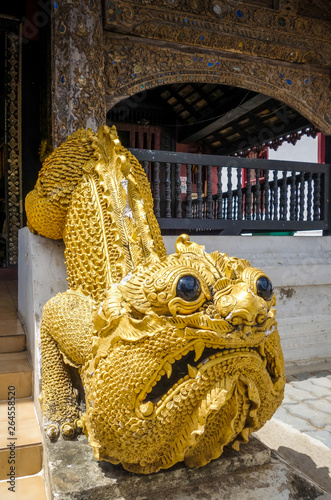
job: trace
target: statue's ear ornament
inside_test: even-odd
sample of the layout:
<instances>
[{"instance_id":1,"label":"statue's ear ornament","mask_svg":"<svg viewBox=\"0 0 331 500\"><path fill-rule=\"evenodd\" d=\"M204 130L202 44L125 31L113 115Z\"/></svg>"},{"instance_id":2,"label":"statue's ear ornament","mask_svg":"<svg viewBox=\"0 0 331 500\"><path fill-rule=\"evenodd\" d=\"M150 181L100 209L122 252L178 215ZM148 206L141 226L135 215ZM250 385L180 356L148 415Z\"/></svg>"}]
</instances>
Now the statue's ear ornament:
<instances>
[{"instance_id":1,"label":"statue's ear ornament","mask_svg":"<svg viewBox=\"0 0 331 500\"><path fill-rule=\"evenodd\" d=\"M195 255L204 257L205 253L205 247L194 242L191 242L190 239L189 235L185 234L182 234L177 238L175 246L177 254L178 253L190 253L195 254Z\"/></svg>"}]
</instances>

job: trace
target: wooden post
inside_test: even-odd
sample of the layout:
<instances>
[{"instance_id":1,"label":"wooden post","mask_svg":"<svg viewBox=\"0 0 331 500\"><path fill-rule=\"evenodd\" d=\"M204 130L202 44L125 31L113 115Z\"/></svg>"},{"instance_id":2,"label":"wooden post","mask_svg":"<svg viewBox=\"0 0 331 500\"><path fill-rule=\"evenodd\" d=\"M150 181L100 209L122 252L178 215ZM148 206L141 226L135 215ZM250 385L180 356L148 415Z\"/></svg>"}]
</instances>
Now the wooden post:
<instances>
[{"instance_id":1,"label":"wooden post","mask_svg":"<svg viewBox=\"0 0 331 500\"><path fill-rule=\"evenodd\" d=\"M102 7L101 0L95 0L91 2L84 2L83 9L80 2L54 2L52 20L52 130L53 148L57 147L66 137L81 127L97 130L99 126L106 123L106 115L103 44Z\"/></svg>"}]
</instances>

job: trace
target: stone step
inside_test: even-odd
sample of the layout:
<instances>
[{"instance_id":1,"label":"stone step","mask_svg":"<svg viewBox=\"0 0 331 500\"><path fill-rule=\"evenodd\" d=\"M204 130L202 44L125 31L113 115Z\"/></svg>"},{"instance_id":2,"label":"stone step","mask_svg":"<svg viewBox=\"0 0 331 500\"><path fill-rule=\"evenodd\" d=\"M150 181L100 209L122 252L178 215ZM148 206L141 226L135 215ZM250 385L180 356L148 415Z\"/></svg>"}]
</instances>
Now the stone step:
<instances>
[{"instance_id":1,"label":"stone step","mask_svg":"<svg viewBox=\"0 0 331 500\"><path fill-rule=\"evenodd\" d=\"M0 282L0 353L17 352L23 351L25 347L25 335L21 324L17 316L17 282L13 281L9 281L7 282Z\"/></svg>"},{"instance_id":2,"label":"stone step","mask_svg":"<svg viewBox=\"0 0 331 500\"><path fill-rule=\"evenodd\" d=\"M11 470L9 461L14 460L11 465L15 467L15 477L20 477L34 475L41 471L42 465L42 439L34 407L33 400L28 399L19 399L15 401L15 415L12 415L14 421L9 423L8 412L8 402L6 401L0 402L0 480L6 480ZM16 497L20 499L26 497ZM0 493L0 498L3 498Z\"/></svg>"},{"instance_id":3,"label":"stone step","mask_svg":"<svg viewBox=\"0 0 331 500\"><path fill-rule=\"evenodd\" d=\"M17 319L5 320L0 323L0 354L5 353L20 352L25 349L26 339L25 334L19 319L15 318Z\"/></svg>"},{"instance_id":4,"label":"stone step","mask_svg":"<svg viewBox=\"0 0 331 500\"><path fill-rule=\"evenodd\" d=\"M18 309L18 282L16 281L7 281L6 284L6 286L13 301L15 306L16 310Z\"/></svg>"},{"instance_id":5,"label":"stone step","mask_svg":"<svg viewBox=\"0 0 331 500\"><path fill-rule=\"evenodd\" d=\"M8 387L15 387L15 399L30 397L32 392L32 370L25 351L16 353L4 353L0 354L0 400L7 400L8 396Z\"/></svg>"},{"instance_id":6,"label":"stone step","mask_svg":"<svg viewBox=\"0 0 331 500\"><path fill-rule=\"evenodd\" d=\"M43 478L39 474L34 476L28 477L18 479L15 481L14 492L7 489L12 486L5 481L0 481L0 496L1 500L12 500L16 498L17 500L21 499L28 500L47 500L46 492L45 490Z\"/></svg>"},{"instance_id":7,"label":"stone step","mask_svg":"<svg viewBox=\"0 0 331 500\"><path fill-rule=\"evenodd\" d=\"M0 282L0 315L1 323L9 319L17 319L17 309L18 305L17 294L17 282Z\"/></svg>"}]
</instances>

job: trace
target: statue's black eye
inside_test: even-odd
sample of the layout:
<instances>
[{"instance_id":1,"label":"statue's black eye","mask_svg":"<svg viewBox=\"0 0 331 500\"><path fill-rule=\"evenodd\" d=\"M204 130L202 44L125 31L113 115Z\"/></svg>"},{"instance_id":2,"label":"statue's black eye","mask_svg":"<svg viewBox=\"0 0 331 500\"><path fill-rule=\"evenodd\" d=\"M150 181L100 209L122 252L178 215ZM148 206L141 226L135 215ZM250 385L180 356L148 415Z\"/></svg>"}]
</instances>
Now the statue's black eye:
<instances>
[{"instance_id":1,"label":"statue's black eye","mask_svg":"<svg viewBox=\"0 0 331 500\"><path fill-rule=\"evenodd\" d=\"M263 277L258 278L257 283L256 281L257 294L265 300L268 301L273 297L274 291L272 283L267 277Z\"/></svg>"},{"instance_id":2,"label":"statue's black eye","mask_svg":"<svg viewBox=\"0 0 331 500\"><path fill-rule=\"evenodd\" d=\"M199 297L201 292L201 288L199 280L195 277L191 275L185 275L180 278L177 284L176 293L177 291L177 296L187 301L194 301Z\"/></svg>"}]
</instances>

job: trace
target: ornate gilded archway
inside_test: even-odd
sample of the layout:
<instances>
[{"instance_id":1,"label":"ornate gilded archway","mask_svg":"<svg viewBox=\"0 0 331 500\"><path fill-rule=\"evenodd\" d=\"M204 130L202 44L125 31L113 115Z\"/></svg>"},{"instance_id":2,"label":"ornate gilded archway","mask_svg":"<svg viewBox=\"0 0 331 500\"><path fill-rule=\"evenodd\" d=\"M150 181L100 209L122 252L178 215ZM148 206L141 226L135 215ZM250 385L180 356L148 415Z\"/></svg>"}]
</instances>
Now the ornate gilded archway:
<instances>
[{"instance_id":1,"label":"ornate gilded archway","mask_svg":"<svg viewBox=\"0 0 331 500\"><path fill-rule=\"evenodd\" d=\"M141 91L166 84L182 82L203 82L223 84L246 88L277 99L297 110L325 134L331 134L330 81L328 69L263 59L250 55L243 58L233 54L216 51L206 53L200 50L188 51L173 47L165 47L154 42L128 39L112 35L106 38L105 49L105 66L107 110L121 100Z\"/></svg>"},{"instance_id":2,"label":"ornate gilded archway","mask_svg":"<svg viewBox=\"0 0 331 500\"><path fill-rule=\"evenodd\" d=\"M232 0L136 0L130 1L118 0L104 4L104 52L107 104L107 110L120 100L140 91L161 85L178 82L207 82L225 84L241 87L273 97L294 108L326 134L331 134L330 78L331 56L331 9L328 3L317 0L289 0L285 1L257 0L236 1Z\"/></svg>"}]
</instances>

